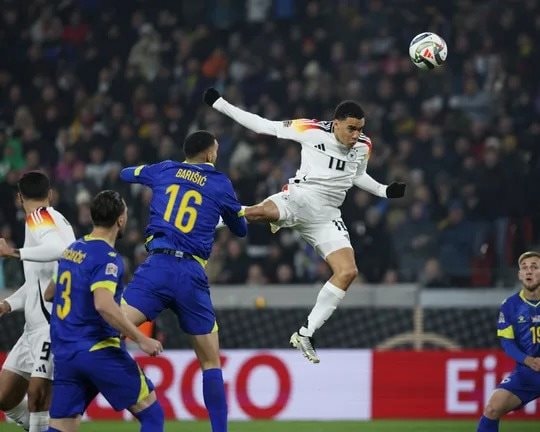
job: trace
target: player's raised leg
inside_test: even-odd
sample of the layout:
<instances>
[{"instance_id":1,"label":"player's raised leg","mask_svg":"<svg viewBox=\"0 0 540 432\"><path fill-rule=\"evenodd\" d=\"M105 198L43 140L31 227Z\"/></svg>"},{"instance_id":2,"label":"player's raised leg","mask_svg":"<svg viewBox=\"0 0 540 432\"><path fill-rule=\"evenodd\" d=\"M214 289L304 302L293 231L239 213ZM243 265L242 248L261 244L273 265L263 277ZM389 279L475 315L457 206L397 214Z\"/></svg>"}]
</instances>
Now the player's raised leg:
<instances>
[{"instance_id":1,"label":"player's raised leg","mask_svg":"<svg viewBox=\"0 0 540 432\"><path fill-rule=\"evenodd\" d=\"M3 368L0 372L0 410L5 412L6 416L27 430L29 429L29 413L26 399L25 398L28 386L28 380L22 376L12 371Z\"/></svg>"},{"instance_id":2,"label":"player's raised leg","mask_svg":"<svg viewBox=\"0 0 540 432\"><path fill-rule=\"evenodd\" d=\"M354 253L352 247L347 247L335 251L326 256L326 260L332 270L333 274L331 278L324 284L317 297L316 303L308 316L307 321L300 329L291 336L290 343L296 348L302 351L303 355L312 363L319 363L319 359L314 346L313 339L314 332L322 326L333 313L345 295L346 291L355 278L358 272L356 266L354 258Z\"/></svg>"},{"instance_id":3,"label":"player's raised leg","mask_svg":"<svg viewBox=\"0 0 540 432\"><path fill-rule=\"evenodd\" d=\"M271 200L268 199L258 204L253 206L245 207L245 212L244 214L248 222L274 222L280 219L280 212L277 205Z\"/></svg>"},{"instance_id":4,"label":"player's raised leg","mask_svg":"<svg viewBox=\"0 0 540 432\"><path fill-rule=\"evenodd\" d=\"M217 329L215 325L216 331L209 334L190 336L192 344L203 372L203 394L205 405L208 411L213 432L227 432L227 404L219 352L219 339Z\"/></svg>"},{"instance_id":5,"label":"player's raised leg","mask_svg":"<svg viewBox=\"0 0 540 432\"><path fill-rule=\"evenodd\" d=\"M499 432L499 421L501 417L520 406L522 402L516 395L504 389L496 389L490 398L484 410L483 416L481 418L478 425L477 432Z\"/></svg>"}]
</instances>

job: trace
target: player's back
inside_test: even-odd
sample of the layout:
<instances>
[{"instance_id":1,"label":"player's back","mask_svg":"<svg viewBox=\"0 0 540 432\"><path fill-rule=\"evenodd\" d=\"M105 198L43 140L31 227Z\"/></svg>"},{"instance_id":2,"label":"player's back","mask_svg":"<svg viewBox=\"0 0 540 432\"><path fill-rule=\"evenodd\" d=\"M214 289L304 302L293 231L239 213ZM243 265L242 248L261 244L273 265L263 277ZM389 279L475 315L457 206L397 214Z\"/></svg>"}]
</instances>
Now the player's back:
<instances>
[{"instance_id":1,"label":"player's back","mask_svg":"<svg viewBox=\"0 0 540 432\"><path fill-rule=\"evenodd\" d=\"M213 165L204 163L194 164L172 161L165 161L154 165L143 166L139 172L134 171L134 179L123 177L126 181L136 181L152 188L153 195L150 207L150 217L146 232L148 246L152 249L162 248L182 251L205 260L209 257L213 245L215 227L221 215L231 215L240 211L240 205L237 201L230 180L223 174L215 170Z\"/></svg>"},{"instance_id":2,"label":"player's back","mask_svg":"<svg viewBox=\"0 0 540 432\"><path fill-rule=\"evenodd\" d=\"M59 262L56 288L51 319L51 336L53 348L53 353L57 356L70 356L76 351L98 349L105 346L119 346L118 331L111 327L101 316L94 306L94 298L93 291L97 288L105 288L111 290L117 303L119 303L123 289L122 283L123 265L121 257L108 243L101 239L85 236L70 245Z\"/></svg>"}]
</instances>

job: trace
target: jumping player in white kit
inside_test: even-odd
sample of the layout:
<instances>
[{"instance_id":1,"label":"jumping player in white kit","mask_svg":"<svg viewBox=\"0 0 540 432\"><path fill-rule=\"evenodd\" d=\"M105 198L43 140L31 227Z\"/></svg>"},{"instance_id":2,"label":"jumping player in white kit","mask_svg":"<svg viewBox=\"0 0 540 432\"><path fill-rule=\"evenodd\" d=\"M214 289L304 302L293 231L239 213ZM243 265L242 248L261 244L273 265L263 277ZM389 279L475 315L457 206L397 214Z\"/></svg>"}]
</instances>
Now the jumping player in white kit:
<instances>
[{"instance_id":1,"label":"jumping player in white kit","mask_svg":"<svg viewBox=\"0 0 540 432\"><path fill-rule=\"evenodd\" d=\"M56 272L57 262L63 252L75 239L72 227L62 215L50 206L50 185L48 177L41 172L33 171L23 175L18 183L19 195L26 216L24 248L16 249L9 246L4 239L0 239L0 256L17 258L23 261L25 283L14 293L0 303L0 316L12 311L24 309L25 317L25 325L23 333L8 355L0 372L0 408L10 418L30 432L40 432L48 430L48 411L53 373L53 362L51 354L49 324L51 305L44 302L43 293Z\"/></svg>"},{"instance_id":2,"label":"jumping player in white kit","mask_svg":"<svg viewBox=\"0 0 540 432\"><path fill-rule=\"evenodd\" d=\"M353 101L344 101L337 106L332 122L303 119L284 121L271 121L243 110L227 102L215 88L208 88L204 94L205 103L256 133L265 134L296 141L301 144L301 166L282 191L269 197L260 204L245 208L245 216L249 222L270 222L273 233L282 227L292 227L328 262L333 274L319 292L316 303L303 326L290 337L290 344L300 350L311 363L319 363L319 358L314 348L312 336L332 314L345 295L346 291L357 275L357 269L347 229L341 217L340 208L348 190L354 185L380 197L399 198L404 196L406 184L396 182L386 185L379 183L367 174L366 170L372 144L369 138L363 134L365 115L359 104Z\"/></svg>"}]
</instances>

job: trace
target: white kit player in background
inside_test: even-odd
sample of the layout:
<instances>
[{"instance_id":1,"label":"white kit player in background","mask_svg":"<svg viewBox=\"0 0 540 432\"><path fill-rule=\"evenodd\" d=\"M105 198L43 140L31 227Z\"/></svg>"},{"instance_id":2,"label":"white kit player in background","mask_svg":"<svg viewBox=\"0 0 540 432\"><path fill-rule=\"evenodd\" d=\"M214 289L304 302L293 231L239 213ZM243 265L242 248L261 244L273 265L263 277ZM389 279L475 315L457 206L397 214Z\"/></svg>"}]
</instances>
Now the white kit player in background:
<instances>
[{"instance_id":1,"label":"white kit player in background","mask_svg":"<svg viewBox=\"0 0 540 432\"><path fill-rule=\"evenodd\" d=\"M18 183L19 195L26 216L24 248L15 249L8 245L4 239L0 239L0 256L17 258L23 261L25 283L13 294L0 303L0 316L13 311L25 309L25 325L23 333L8 355L0 372L0 408L10 418L31 432L48 431L48 410L51 392L51 381L53 377L53 361L51 356L49 323L51 304L44 301L43 292L56 273L57 263L63 252L75 239L72 227L60 213L50 206L50 185L48 177L41 172L33 171L23 175Z\"/></svg>"},{"instance_id":2,"label":"white kit player in background","mask_svg":"<svg viewBox=\"0 0 540 432\"><path fill-rule=\"evenodd\" d=\"M332 314L345 295L346 291L357 275L357 269L347 229L341 217L340 208L348 190L354 185L380 197L399 198L404 196L406 184L394 182L389 185L380 184L367 174L366 170L371 148L371 141L363 132L365 122L364 113L360 105L353 101L344 101L337 106L332 122L303 119L288 121L271 121L238 108L223 99L216 89L210 87L204 94L205 103L226 115L245 127L257 133L270 135L299 142L301 146L301 166L282 192L272 195L258 205L244 208L247 221L270 222L273 233L282 227L292 227L328 262L333 274L320 290L316 302L305 323L298 331L292 334L290 344L300 350L311 363L318 363L319 359L314 348L312 336Z\"/></svg>"}]
</instances>

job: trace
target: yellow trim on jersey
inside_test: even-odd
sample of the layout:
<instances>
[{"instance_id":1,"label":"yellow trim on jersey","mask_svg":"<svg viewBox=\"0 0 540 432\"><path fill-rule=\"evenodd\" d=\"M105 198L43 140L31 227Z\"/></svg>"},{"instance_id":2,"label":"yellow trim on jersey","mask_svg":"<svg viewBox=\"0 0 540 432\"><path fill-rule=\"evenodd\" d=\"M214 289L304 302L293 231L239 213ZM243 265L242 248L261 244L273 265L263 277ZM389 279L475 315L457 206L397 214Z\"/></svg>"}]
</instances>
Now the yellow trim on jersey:
<instances>
[{"instance_id":1,"label":"yellow trim on jersey","mask_svg":"<svg viewBox=\"0 0 540 432\"><path fill-rule=\"evenodd\" d=\"M500 337L507 339L512 339L516 338L514 336L513 326L511 325L503 329L499 329L497 332L497 336Z\"/></svg>"},{"instance_id":2,"label":"yellow trim on jersey","mask_svg":"<svg viewBox=\"0 0 540 432\"><path fill-rule=\"evenodd\" d=\"M110 291L114 294L115 294L117 285L117 282L106 280L102 281L100 281L93 283L90 287L90 291L92 292L97 289L100 288L104 288Z\"/></svg>"},{"instance_id":3,"label":"yellow trim on jersey","mask_svg":"<svg viewBox=\"0 0 540 432\"><path fill-rule=\"evenodd\" d=\"M107 242L107 240L103 238L97 237L92 236L91 234L88 234L84 236L84 240L87 241L95 241L100 240L106 242Z\"/></svg>"},{"instance_id":4,"label":"yellow trim on jersey","mask_svg":"<svg viewBox=\"0 0 540 432\"><path fill-rule=\"evenodd\" d=\"M242 217L245 216L245 209L240 209L242 210L238 211L237 215L238 217Z\"/></svg>"},{"instance_id":5,"label":"yellow trim on jersey","mask_svg":"<svg viewBox=\"0 0 540 432\"><path fill-rule=\"evenodd\" d=\"M540 306L540 300L539 300L535 303L534 303L526 298L525 295L525 291L523 288L519 293L519 297L526 303L534 307L536 307Z\"/></svg>"},{"instance_id":6,"label":"yellow trim on jersey","mask_svg":"<svg viewBox=\"0 0 540 432\"><path fill-rule=\"evenodd\" d=\"M123 305L129 305L125 299L123 298L125 297L121 297L120 304Z\"/></svg>"},{"instance_id":7,"label":"yellow trim on jersey","mask_svg":"<svg viewBox=\"0 0 540 432\"><path fill-rule=\"evenodd\" d=\"M218 332L219 328L217 321L215 321L213 328L212 327L211 333L213 333Z\"/></svg>"},{"instance_id":8,"label":"yellow trim on jersey","mask_svg":"<svg viewBox=\"0 0 540 432\"><path fill-rule=\"evenodd\" d=\"M97 343L90 348L89 352L95 351L109 347L120 348L120 338L118 337L111 337L109 338L104 340Z\"/></svg>"},{"instance_id":9,"label":"yellow trim on jersey","mask_svg":"<svg viewBox=\"0 0 540 432\"><path fill-rule=\"evenodd\" d=\"M201 258L197 256L193 255L192 255L195 260L204 268L206 267L208 261Z\"/></svg>"},{"instance_id":10,"label":"yellow trim on jersey","mask_svg":"<svg viewBox=\"0 0 540 432\"><path fill-rule=\"evenodd\" d=\"M138 176L142 170L146 165L141 165L136 168L135 168L134 172L134 176Z\"/></svg>"},{"instance_id":11,"label":"yellow trim on jersey","mask_svg":"<svg viewBox=\"0 0 540 432\"><path fill-rule=\"evenodd\" d=\"M151 235L149 236L145 239L145 245L151 241L152 239L153 241L154 235Z\"/></svg>"},{"instance_id":12,"label":"yellow trim on jersey","mask_svg":"<svg viewBox=\"0 0 540 432\"><path fill-rule=\"evenodd\" d=\"M138 367L140 375L141 383L139 394L137 399L137 403L141 402L142 401L148 397L150 393L149 388L146 381L146 378L143 372L140 367Z\"/></svg>"}]
</instances>

